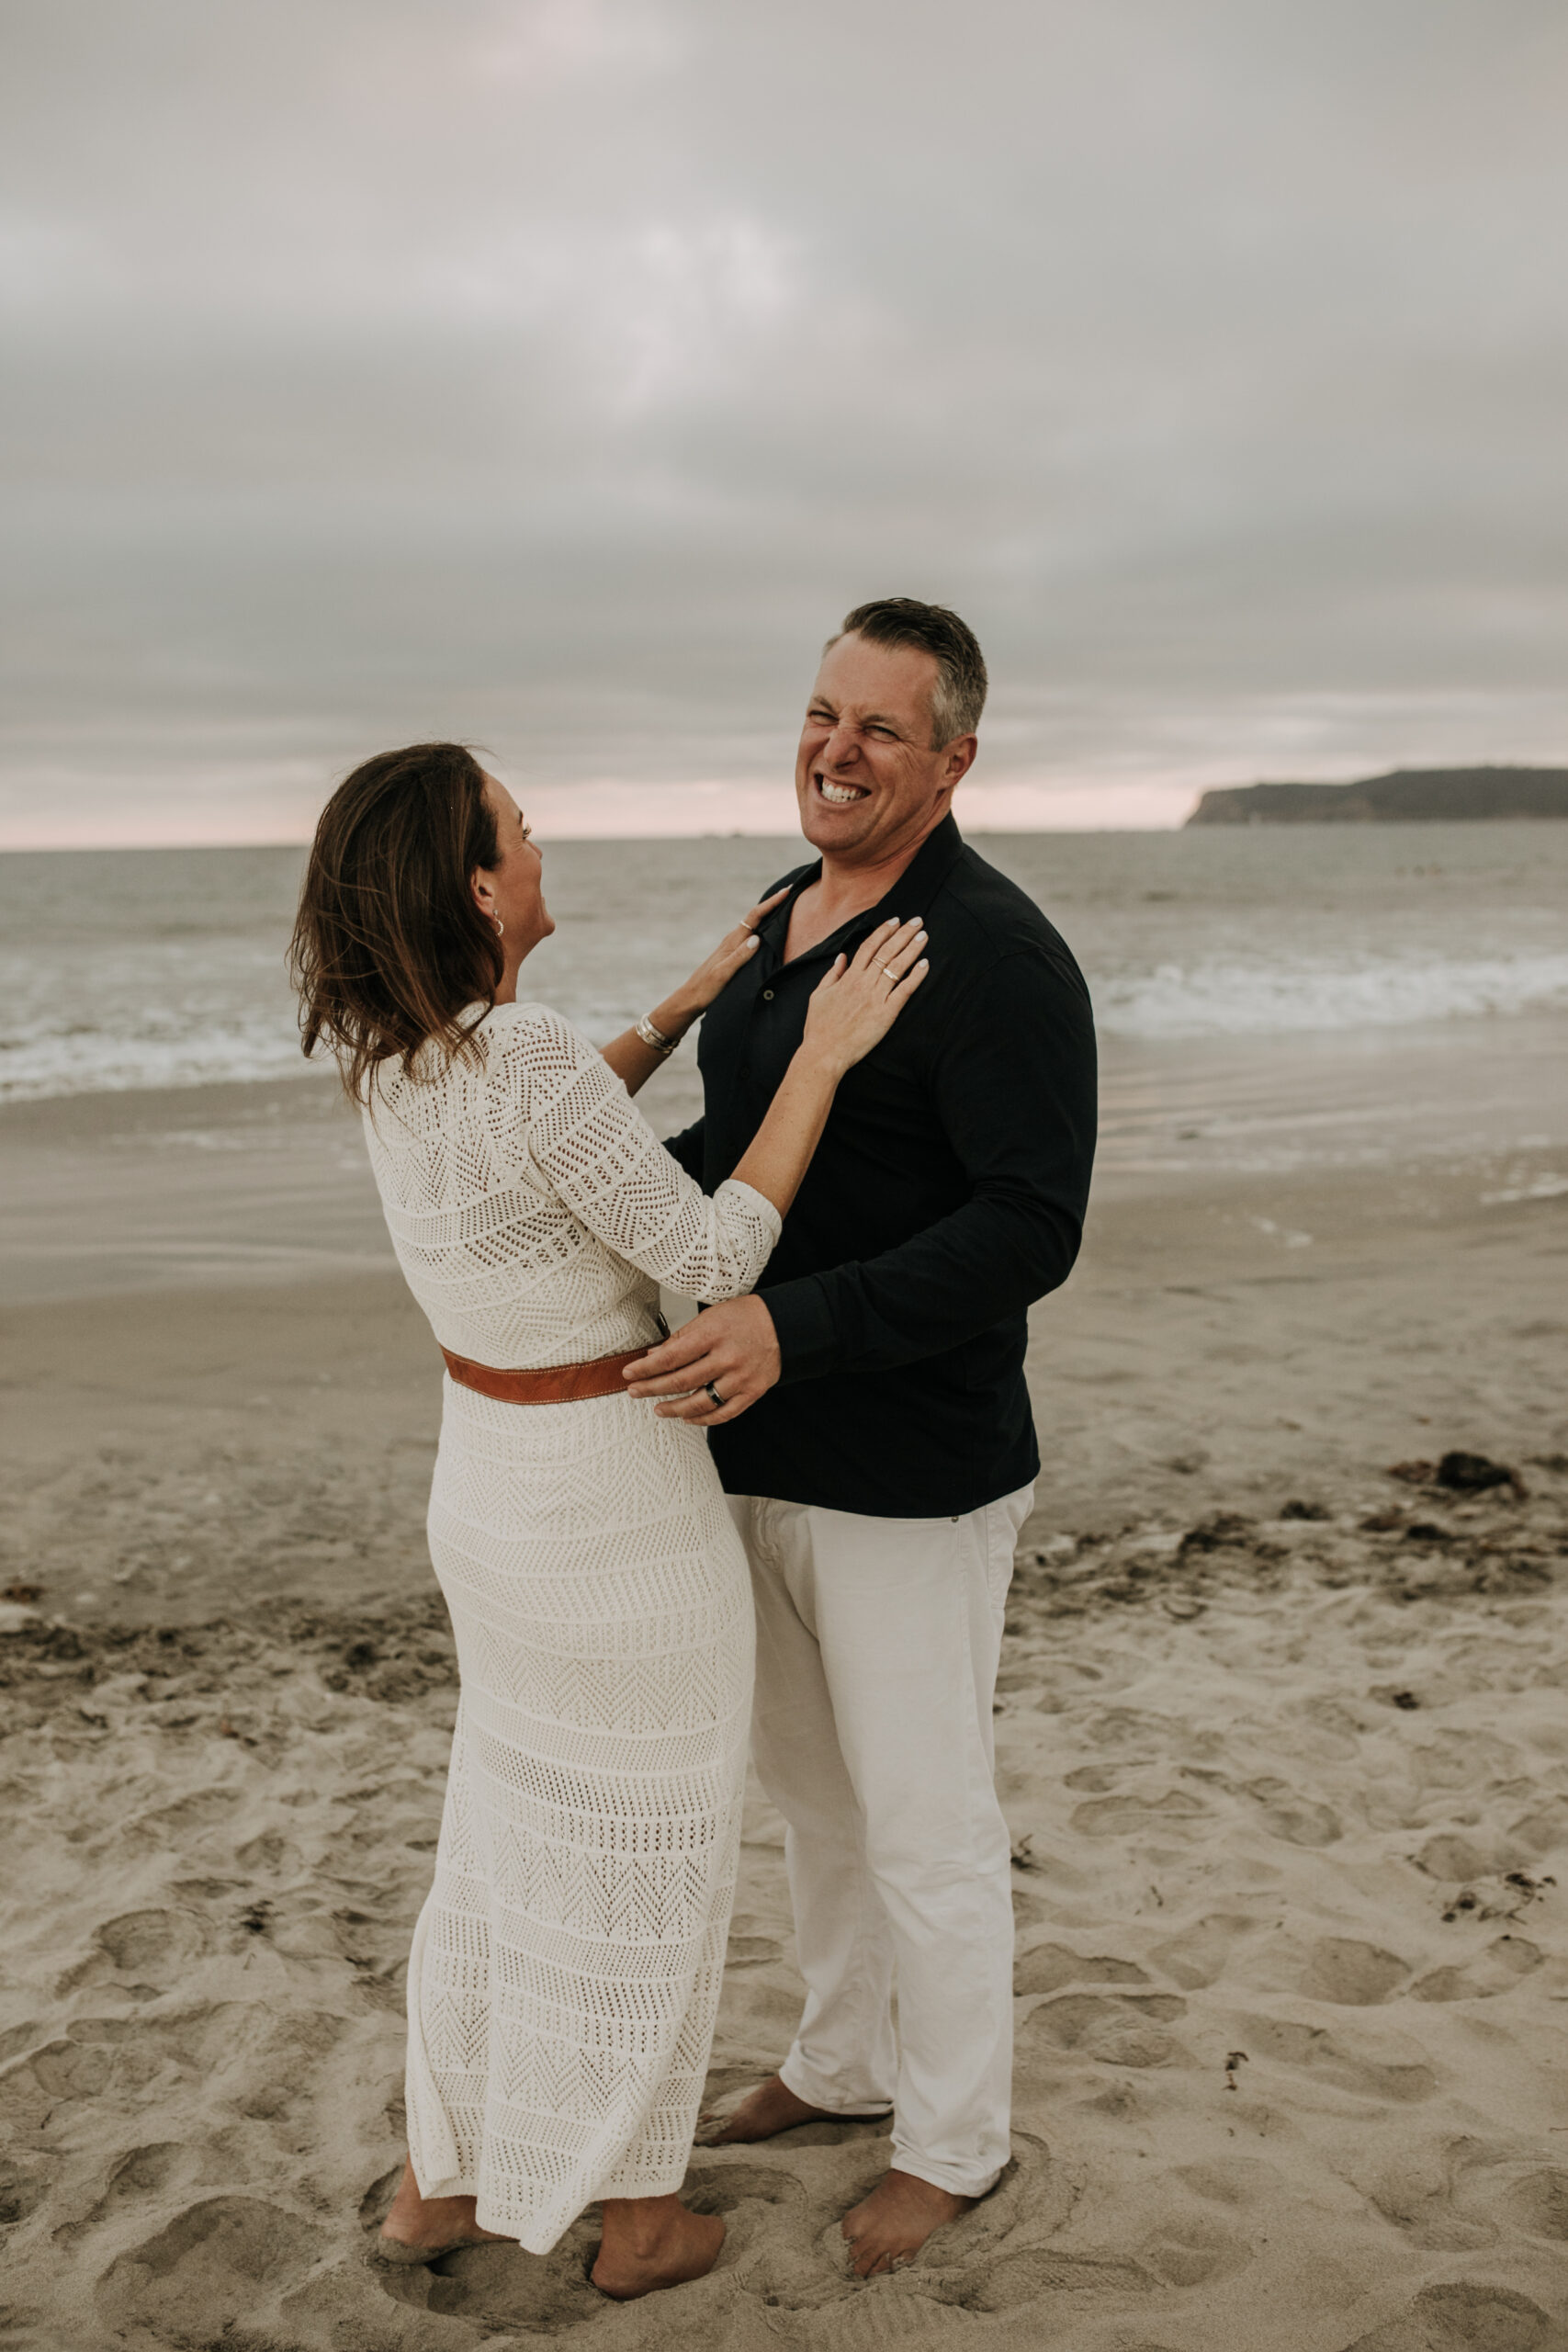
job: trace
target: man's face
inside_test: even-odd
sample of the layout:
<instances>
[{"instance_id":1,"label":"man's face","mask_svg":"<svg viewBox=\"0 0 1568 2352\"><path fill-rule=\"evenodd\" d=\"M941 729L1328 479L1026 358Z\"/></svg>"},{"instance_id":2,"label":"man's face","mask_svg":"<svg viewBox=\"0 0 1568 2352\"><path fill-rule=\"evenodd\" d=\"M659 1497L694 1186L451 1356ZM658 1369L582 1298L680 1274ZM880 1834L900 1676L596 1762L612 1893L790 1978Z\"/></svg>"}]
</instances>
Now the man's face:
<instances>
[{"instance_id":1,"label":"man's face","mask_svg":"<svg viewBox=\"0 0 1568 2352\"><path fill-rule=\"evenodd\" d=\"M933 751L931 698L939 670L935 657L919 648L881 646L851 633L828 651L818 674L798 748L795 786L803 831L811 844L841 865L873 865L918 844L946 813L953 787L975 758L976 738L967 735Z\"/></svg>"}]
</instances>

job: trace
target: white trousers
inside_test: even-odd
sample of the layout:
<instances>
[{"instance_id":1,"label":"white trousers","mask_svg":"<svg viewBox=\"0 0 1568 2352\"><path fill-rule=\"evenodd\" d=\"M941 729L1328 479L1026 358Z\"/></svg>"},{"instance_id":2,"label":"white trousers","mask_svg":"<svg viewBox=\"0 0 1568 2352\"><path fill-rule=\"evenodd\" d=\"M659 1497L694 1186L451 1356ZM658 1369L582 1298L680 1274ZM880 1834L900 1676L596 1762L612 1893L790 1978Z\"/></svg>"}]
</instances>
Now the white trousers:
<instances>
[{"instance_id":1,"label":"white trousers","mask_svg":"<svg viewBox=\"0 0 1568 2352\"><path fill-rule=\"evenodd\" d=\"M888 1520L755 1497L728 1498L753 1572L758 1647L752 1749L761 1781L786 1823L785 1853L807 2003L782 2078L801 2099L831 2111L894 2110L893 2165L960 2196L981 2195L1010 2158L1013 1936L1008 1833L995 1792L992 1702L1016 1539L1033 1500L1032 1487L956 1519Z\"/></svg>"}]
</instances>

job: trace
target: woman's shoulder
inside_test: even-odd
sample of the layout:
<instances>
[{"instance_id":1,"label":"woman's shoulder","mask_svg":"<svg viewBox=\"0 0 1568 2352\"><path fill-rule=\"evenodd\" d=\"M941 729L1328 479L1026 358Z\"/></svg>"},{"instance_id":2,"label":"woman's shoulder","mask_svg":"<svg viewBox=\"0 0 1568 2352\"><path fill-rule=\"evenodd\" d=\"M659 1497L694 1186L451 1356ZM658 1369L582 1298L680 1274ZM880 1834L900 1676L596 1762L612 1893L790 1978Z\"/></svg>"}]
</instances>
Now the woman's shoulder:
<instances>
[{"instance_id":1,"label":"woman's shoulder","mask_svg":"<svg viewBox=\"0 0 1568 2352\"><path fill-rule=\"evenodd\" d=\"M558 1010L536 999L493 1006L479 1025L479 1035L486 1041L487 1058L498 1067L525 1066L535 1079L555 1077L566 1081L581 1070L604 1067L595 1046Z\"/></svg>"},{"instance_id":2,"label":"woman's shoulder","mask_svg":"<svg viewBox=\"0 0 1568 2352\"><path fill-rule=\"evenodd\" d=\"M460 1043L432 1038L406 1062L395 1057L378 1069L371 1093L385 1102L407 1088L421 1094L491 1075L502 1064L543 1054L548 1058L576 1058L592 1050L558 1012L539 1001L490 1005L475 1000L456 1017Z\"/></svg>"},{"instance_id":3,"label":"woman's shoulder","mask_svg":"<svg viewBox=\"0 0 1568 2352\"><path fill-rule=\"evenodd\" d=\"M563 1044L569 1041L581 1050L592 1051L573 1025L559 1011L538 999L491 1006L480 1025L497 1043L508 1046L537 1040Z\"/></svg>"}]
</instances>

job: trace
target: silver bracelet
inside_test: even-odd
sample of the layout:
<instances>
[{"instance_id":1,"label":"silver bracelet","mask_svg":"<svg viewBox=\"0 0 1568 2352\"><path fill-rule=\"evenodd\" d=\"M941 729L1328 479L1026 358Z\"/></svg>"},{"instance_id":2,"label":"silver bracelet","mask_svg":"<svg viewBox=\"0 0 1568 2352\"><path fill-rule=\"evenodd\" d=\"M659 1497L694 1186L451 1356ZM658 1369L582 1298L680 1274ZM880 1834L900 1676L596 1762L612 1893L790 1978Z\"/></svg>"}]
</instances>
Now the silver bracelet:
<instances>
[{"instance_id":1,"label":"silver bracelet","mask_svg":"<svg viewBox=\"0 0 1568 2352\"><path fill-rule=\"evenodd\" d=\"M637 1021L635 1027L635 1034L641 1042L661 1057L667 1057L676 1050L681 1038L667 1036L645 1015Z\"/></svg>"}]
</instances>

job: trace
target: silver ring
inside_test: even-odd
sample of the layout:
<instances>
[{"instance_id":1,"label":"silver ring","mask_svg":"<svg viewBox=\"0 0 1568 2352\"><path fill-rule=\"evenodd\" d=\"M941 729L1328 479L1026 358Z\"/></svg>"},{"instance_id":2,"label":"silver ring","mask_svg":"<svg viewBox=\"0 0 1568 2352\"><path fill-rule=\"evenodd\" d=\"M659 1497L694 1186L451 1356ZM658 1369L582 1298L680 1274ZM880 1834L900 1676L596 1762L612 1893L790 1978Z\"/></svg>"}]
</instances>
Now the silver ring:
<instances>
[{"instance_id":1,"label":"silver ring","mask_svg":"<svg viewBox=\"0 0 1568 2352\"><path fill-rule=\"evenodd\" d=\"M716 1390L713 1381L705 1384L705 1391L716 1407L722 1407L725 1401Z\"/></svg>"}]
</instances>

